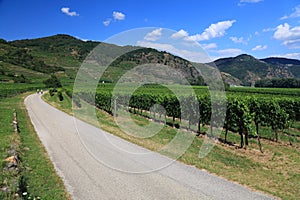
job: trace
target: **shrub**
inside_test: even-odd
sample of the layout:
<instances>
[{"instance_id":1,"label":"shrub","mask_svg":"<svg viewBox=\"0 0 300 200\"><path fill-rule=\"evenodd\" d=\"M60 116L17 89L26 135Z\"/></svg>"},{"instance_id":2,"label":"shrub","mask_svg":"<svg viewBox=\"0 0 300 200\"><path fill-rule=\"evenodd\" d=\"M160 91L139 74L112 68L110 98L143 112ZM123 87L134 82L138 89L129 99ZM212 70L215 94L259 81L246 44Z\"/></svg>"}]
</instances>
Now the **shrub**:
<instances>
[{"instance_id":1,"label":"shrub","mask_svg":"<svg viewBox=\"0 0 300 200\"><path fill-rule=\"evenodd\" d=\"M49 91L50 96L54 96L54 95L56 91L56 89L52 88L50 88Z\"/></svg>"},{"instance_id":2,"label":"shrub","mask_svg":"<svg viewBox=\"0 0 300 200\"><path fill-rule=\"evenodd\" d=\"M59 101L63 101L64 97L63 99L62 90L60 87L57 91L57 96L58 94Z\"/></svg>"},{"instance_id":3,"label":"shrub","mask_svg":"<svg viewBox=\"0 0 300 200\"><path fill-rule=\"evenodd\" d=\"M52 76L48 79L44 81L44 85L45 84L47 88L61 88L62 86L61 82L60 81L55 75L50 75Z\"/></svg>"}]
</instances>

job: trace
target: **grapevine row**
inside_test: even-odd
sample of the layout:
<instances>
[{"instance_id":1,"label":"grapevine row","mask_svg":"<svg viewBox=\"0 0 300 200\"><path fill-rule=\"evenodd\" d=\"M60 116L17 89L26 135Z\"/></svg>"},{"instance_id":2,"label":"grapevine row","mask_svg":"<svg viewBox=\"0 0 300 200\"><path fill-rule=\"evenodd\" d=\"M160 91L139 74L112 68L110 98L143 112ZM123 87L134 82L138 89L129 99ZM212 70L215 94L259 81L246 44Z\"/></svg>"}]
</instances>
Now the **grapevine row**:
<instances>
[{"instance_id":1,"label":"grapevine row","mask_svg":"<svg viewBox=\"0 0 300 200\"><path fill-rule=\"evenodd\" d=\"M226 141L228 131L237 132L241 137L241 147L248 144L249 133L254 134L259 138L259 126L270 127L274 134L275 141L278 141L279 135L279 131L290 126L294 122L300 120L300 98L294 97L282 97L278 98L270 97L258 97L253 96L247 97L243 97L235 95L228 95L225 105L222 108L222 101L219 106L217 101L213 103L213 108L216 116L226 114L224 123L225 137ZM125 106L132 109L138 113L145 111L149 111L151 107L154 114L164 115L172 119L173 127L176 119L188 121L188 129L192 124L198 127L198 133L200 133L200 127L207 125L213 126L211 101L209 94L193 96L183 96L178 98L174 95L170 94L154 94L134 93L133 95L123 94L113 95L108 92L98 92L94 97L91 93L83 92L76 94L81 99L90 103L95 103L95 106L113 115L114 103L115 100L118 109ZM166 110L163 113L161 109L156 109L154 105L161 105ZM256 127L255 131L251 130L253 123Z\"/></svg>"}]
</instances>

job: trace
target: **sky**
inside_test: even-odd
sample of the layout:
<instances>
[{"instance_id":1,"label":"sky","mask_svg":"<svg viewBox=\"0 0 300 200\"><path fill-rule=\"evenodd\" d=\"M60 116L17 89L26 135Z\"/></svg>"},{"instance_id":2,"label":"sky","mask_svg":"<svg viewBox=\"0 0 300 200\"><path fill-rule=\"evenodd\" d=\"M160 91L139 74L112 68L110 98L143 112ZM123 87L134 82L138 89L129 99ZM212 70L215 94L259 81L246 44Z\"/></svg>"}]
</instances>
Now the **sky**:
<instances>
[{"instance_id":1,"label":"sky","mask_svg":"<svg viewBox=\"0 0 300 200\"><path fill-rule=\"evenodd\" d=\"M300 0L183 0L148 0L112 0L106 1L96 0L0 0L0 38L10 41L12 40L37 38L59 34L68 34L83 40L105 41L116 34L133 29L147 27L155 27L145 34L144 41L155 45L159 44L158 38L163 34L163 30L168 29L173 30L172 38L187 41L192 41L200 46L213 59L236 56L244 53L252 55L257 58L275 57L284 57L296 59L300 59Z\"/></svg>"}]
</instances>

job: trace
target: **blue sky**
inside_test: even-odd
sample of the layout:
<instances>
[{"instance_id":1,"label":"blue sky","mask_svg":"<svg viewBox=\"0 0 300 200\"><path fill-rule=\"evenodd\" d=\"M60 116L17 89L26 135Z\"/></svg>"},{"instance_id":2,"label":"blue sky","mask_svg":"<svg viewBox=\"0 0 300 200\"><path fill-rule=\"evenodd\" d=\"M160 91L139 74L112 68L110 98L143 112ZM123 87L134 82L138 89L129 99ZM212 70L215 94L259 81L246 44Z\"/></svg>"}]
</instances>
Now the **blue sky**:
<instances>
[{"instance_id":1,"label":"blue sky","mask_svg":"<svg viewBox=\"0 0 300 200\"><path fill-rule=\"evenodd\" d=\"M94 0L25 0L0 0L0 38L7 40L12 40L43 37L61 33L71 35L83 39L103 41L112 36L121 32L136 28L149 27L158 27L153 34L159 35L160 27L174 30L179 33L173 36L199 43L213 59L221 57L235 56L244 53L250 54L258 58L263 58L271 56L279 56L300 59L300 0L187 0L181 1L171 0L112 0L108 1Z\"/></svg>"}]
</instances>

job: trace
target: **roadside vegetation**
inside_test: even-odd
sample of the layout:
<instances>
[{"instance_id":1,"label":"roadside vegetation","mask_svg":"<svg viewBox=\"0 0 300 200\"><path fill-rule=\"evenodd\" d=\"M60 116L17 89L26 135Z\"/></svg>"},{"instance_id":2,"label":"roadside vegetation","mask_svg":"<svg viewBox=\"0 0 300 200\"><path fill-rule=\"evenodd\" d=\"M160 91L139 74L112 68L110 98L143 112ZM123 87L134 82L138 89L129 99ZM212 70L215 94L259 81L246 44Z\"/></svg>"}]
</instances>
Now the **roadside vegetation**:
<instances>
[{"instance_id":1,"label":"roadside vegetation","mask_svg":"<svg viewBox=\"0 0 300 200\"><path fill-rule=\"evenodd\" d=\"M5 62L0 62L0 122L1 126L0 133L1 138L0 143L1 164L0 177L0 199L8 200L13 199L70 199L61 179L57 174L44 148L35 132L27 113L24 103L24 98L31 93L24 93L28 91L34 92L43 90L45 86L43 82L45 80L49 83L61 83L56 79L55 81L56 76L52 75L47 81L48 75L15 65L9 64ZM18 122L18 132L14 131L15 120ZM13 54L19 55L17 51L7 51ZM13 60L9 55L5 58ZM16 120L14 116L17 116Z\"/></svg>"},{"instance_id":2,"label":"roadside vegetation","mask_svg":"<svg viewBox=\"0 0 300 200\"><path fill-rule=\"evenodd\" d=\"M61 87L60 81L57 76L67 84L70 80L61 64L67 63L67 58L60 63L51 63L41 58L47 54L45 53L39 54L26 48L19 44L12 45L3 40L0 40L0 122L1 126L0 131L0 152L1 158L0 181L0 199L8 200L13 199L70 199L69 195L66 191L61 179L57 174L45 150L33 128L25 107L23 102L25 97L31 93L44 90L50 83L56 87ZM14 119L14 111L16 111L18 122L18 134L14 130L13 123ZM30 43L34 47L36 43ZM70 74L70 70L65 70ZM56 58L51 57L52 60Z\"/></svg>"},{"instance_id":3,"label":"roadside vegetation","mask_svg":"<svg viewBox=\"0 0 300 200\"><path fill-rule=\"evenodd\" d=\"M209 130L209 125L201 126L199 137L195 137L193 143L185 153L179 159L179 161L203 169L232 181L245 185L253 189L265 192L283 199L297 199L300 192L300 173L299 169L300 163L300 122L296 121L287 129L282 130L278 143L274 139L274 134L271 128L264 126L260 126L260 140L263 150L263 154L260 150L258 143L257 137L250 137L248 143L247 148L240 148L240 135L233 131L229 130L226 138L228 142L225 142L225 129L222 133L216 145L210 153L205 158L201 159L198 156L201 145ZM166 125L161 132L152 137L144 139L139 139L128 135L122 132L115 123L111 114L101 109L96 109L96 111L99 122L94 122L86 116L83 120L98 126L106 131L139 145L155 151L171 141L175 135L177 130L176 127ZM69 96L63 92L63 102L56 93L52 96L46 94L43 98L52 105L72 115L72 101ZM145 113L141 115L139 110L132 109L132 118L139 125L144 126L148 124L151 117ZM85 113L85 101L80 101L75 108L77 112ZM255 130L255 124L251 122L252 130ZM151 88L152 92L159 89ZM190 128L197 129L197 125ZM172 118L168 119L172 122ZM179 123L178 119L175 123ZM194 134L198 133L195 130Z\"/></svg>"},{"instance_id":4,"label":"roadside vegetation","mask_svg":"<svg viewBox=\"0 0 300 200\"><path fill-rule=\"evenodd\" d=\"M1 176L0 183L0 199L59 199L64 200L70 198L66 191L61 178L57 175L52 163L51 162L32 125L23 102L25 97L31 93L26 93L12 97L0 99L0 121L1 127L0 132L1 138L0 143L1 159L2 163L0 172ZM13 123L14 116L13 114L15 110L17 114L19 133L14 132ZM15 162L15 166L12 166L8 158L17 154Z\"/></svg>"}]
</instances>

